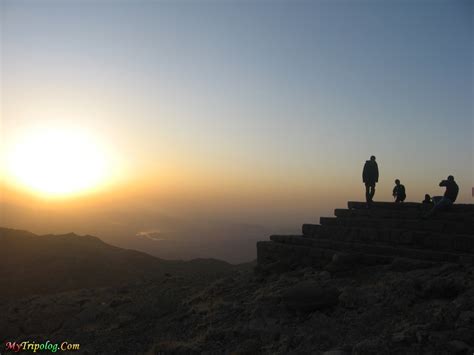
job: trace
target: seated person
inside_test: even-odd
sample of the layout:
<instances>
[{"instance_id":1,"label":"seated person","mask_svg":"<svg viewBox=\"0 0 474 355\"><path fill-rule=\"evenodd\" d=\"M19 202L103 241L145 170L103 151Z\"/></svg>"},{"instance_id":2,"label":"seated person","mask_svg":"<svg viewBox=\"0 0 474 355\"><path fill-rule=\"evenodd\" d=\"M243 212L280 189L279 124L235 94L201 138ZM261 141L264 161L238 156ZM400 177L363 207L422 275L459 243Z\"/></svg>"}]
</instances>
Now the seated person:
<instances>
[{"instance_id":1,"label":"seated person","mask_svg":"<svg viewBox=\"0 0 474 355\"><path fill-rule=\"evenodd\" d=\"M425 194L425 198L422 202L422 204L430 204L432 203L431 198L429 194Z\"/></svg>"},{"instance_id":2,"label":"seated person","mask_svg":"<svg viewBox=\"0 0 474 355\"><path fill-rule=\"evenodd\" d=\"M425 217L429 217L439 211L448 209L452 206L456 199L459 191L459 188L452 175L450 175L447 179L440 182L439 186L446 187L446 192L445 190L444 196L435 196L431 199L435 205L428 213Z\"/></svg>"},{"instance_id":3,"label":"seated person","mask_svg":"<svg viewBox=\"0 0 474 355\"><path fill-rule=\"evenodd\" d=\"M404 201L406 198L406 194L404 185L401 184L399 179L397 179L396 178L395 183L396 184L393 190L393 196L396 197L395 203L399 203Z\"/></svg>"}]
</instances>

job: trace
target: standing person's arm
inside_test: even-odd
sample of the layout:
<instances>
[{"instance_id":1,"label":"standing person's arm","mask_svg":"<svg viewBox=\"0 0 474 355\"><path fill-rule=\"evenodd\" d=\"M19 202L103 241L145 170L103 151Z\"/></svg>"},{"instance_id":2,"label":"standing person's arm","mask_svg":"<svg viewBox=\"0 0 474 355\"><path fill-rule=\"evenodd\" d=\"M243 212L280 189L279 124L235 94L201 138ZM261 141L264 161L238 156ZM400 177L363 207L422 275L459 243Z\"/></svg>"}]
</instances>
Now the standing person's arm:
<instances>
[{"instance_id":1,"label":"standing person's arm","mask_svg":"<svg viewBox=\"0 0 474 355\"><path fill-rule=\"evenodd\" d=\"M376 162L375 164L375 182L378 182L379 176L378 164Z\"/></svg>"},{"instance_id":2,"label":"standing person's arm","mask_svg":"<svg viewBox=\"0 0 474 355\"><path fill-rule=\"evenodd\" d=\"M362 177L362 181L365 182L366 182L367 170L367 163L365 163L363 168Z\"/></svg>"}]
</instances>

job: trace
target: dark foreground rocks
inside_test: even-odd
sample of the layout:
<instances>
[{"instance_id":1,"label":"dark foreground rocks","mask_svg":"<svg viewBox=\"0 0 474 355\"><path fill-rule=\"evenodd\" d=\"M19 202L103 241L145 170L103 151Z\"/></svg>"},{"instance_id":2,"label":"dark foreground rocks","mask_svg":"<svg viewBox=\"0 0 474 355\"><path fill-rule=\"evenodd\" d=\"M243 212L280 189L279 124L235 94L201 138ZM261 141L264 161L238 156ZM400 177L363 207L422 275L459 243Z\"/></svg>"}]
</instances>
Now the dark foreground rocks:
<instances>
[{"instance_id":1,"label":"dark foreground rocks","mask_svg":"<svg viewBox=\"0 0 474 355\"><path fill-rule=\"evenodd\" d=\"M474 267L455 264L436 264L414 263L402 268L403 261L395 261L391 265L360 266L349 273L332 272L309 267L283 270L277 267L278 272L245 270L236 271L223 278L205 283L194 283L188 279L171 275L161 281L139 282L111 288L89 289L50 295L28 297L0 305L0 330L4 341L67 341L81 343L81 349L76 354L165 354L169 353L302 354L472 354L474 350Z\"/></svg>"},{"instance_id":2,"label":"dark foreground rocks","mask_svg":"<svg viewBox=\"0 0 474 355\"><path fill-rule=\"evenodd\" d=\"M309 312L328 308L334 306L338 303L338 299L340 292L336 287L326 287L316 282L310 282L306 281L298 283L294 286L288 288L282 292L282 301L289 309L302 311L303 312Z\"/></svg>"},{"instance_id":3,"label":"dark foreground rocks","mask_svg":"<svg viewBox=\"0 0 474 355\"><path fill-rule=\"evenodd\" d=\"M429 267L421 262L419 269L412 265L409 271L392 271L392 265L366 266L356 269L349 275L331 274L325 271L310 268L290 269L277 273L243 273L217 282L184 301L179 326L170 324L167 335L156 340L151 352L169 351L202 353L207 352L286 354L290 353L339 354L471 354L474 350L474 268L450 264L436 264Z\"/></svg>"}]
</instances>

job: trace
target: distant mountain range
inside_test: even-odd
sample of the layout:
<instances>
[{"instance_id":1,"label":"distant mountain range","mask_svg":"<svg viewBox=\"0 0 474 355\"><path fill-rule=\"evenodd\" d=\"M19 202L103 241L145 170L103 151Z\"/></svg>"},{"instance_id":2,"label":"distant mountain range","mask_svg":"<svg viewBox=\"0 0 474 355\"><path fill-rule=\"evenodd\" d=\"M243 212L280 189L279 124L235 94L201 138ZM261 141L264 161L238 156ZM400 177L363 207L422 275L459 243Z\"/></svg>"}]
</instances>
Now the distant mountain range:
<instances>
[{"instance_id":1,"label":"distant mountain range","mask_svg":"<svg viewBox=\"0 0 474 355\"><path fill-rule=\"evenodd\" d=\"M219 277L239 267L223 261L212 259L197 259L189 261L172 261L160 259L139 251L124 249L107 244L98 238L90 235L80 236L73 233L62 235L47 235L39 236L26 231L4 228L0 228L0 248L2 252L0 274L3 285L0 295L0 300L4 300L37 294L44 294L79 289L118 285L145 280L161 279L170 275L195 275L199 278Z\"/></svg>"}]
</instances>

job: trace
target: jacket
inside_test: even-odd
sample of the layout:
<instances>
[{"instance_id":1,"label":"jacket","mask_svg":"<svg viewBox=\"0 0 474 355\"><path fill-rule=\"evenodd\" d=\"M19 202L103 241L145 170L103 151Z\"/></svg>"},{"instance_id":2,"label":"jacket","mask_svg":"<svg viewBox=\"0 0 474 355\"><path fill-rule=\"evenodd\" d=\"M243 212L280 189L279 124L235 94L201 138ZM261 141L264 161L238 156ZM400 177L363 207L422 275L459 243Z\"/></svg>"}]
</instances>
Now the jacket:
<instances>
[{"instance_id":1,"label":"jacket","mask_svg":"<svg viewBox=\"0 0 474 355\"><path fill-rule=\"evenodd\" d=\"M455 181L444 180L440 182L439 186L443 186L446 187L446 192L445 190L444 196L450 200L454 203L457 197L459 191L459 187Z\"/></svg>"},{"instance_id":2,"label":"jacket","mask_svg":"<svg viewBox=\"0 0 474 355\"><path fill-rule=\"evenodd\" d=\"M393 190L393 196L396 196L400 198L406 198L406 193L404 185L400 184L401 185L396 185Z\"/></svg>"},{"instance_id":3,"label":"jacket","mask_svg":"<svg viewBox=\"0 0 474 355\"><path fill-rule=\"evenodd\" d=\"M376 161L367 160L364 166L362 175L362 179L364 183L374 183L378 182L379 175L378 166Z\"/></svg>"}]
</instances>

